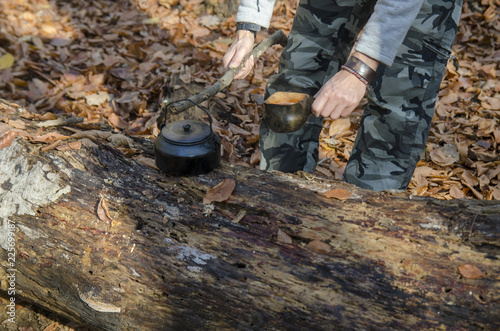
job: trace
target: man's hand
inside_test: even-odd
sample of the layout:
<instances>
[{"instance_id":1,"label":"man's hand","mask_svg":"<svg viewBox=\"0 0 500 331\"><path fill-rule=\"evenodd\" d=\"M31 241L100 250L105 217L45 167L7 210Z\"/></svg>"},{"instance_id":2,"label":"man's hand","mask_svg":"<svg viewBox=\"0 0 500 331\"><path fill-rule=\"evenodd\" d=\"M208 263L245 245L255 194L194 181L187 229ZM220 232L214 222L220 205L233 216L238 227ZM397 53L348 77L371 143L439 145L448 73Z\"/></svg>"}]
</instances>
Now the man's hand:
<instances>
[{"instance_id":1,"label":"man's hand","mask_svg":"<svg viewBox=\"0 0 500 331\"><path fill-rule=\"evenodd\" d=\"M341 70L327 81L325 85L321 88L315 96L315 100L312 105L312 113L317 117L321 116L325 118L337 119L342 116L347 116L354 110L364 96L366 91L366 85L362 82L354 75L344 70ZM375 70L378 66L378 61L374 60L359 52L355 52L354 56L356 56Z\"/></svg>"},{"instance_id":2,"label":"man's hand","mask_svg":"<svg viewBox=\"0 0 500 331\"><path fill-rule=\"evenodd\" d=\"M254 36L252 32L245 30L236 31L235 39L223 58L223 64L224 68L228 69L233 69L239 66L244 57L252 51L254 44ZM243 68L239 72L233 79L240 79L245 77L249 74L252 69L254 65L254 61L253 56L245 60Z\"/></svg>"},{"instance_id":3,"label":"man's hand","mask_svg":"<svg viewBox=\"0 0 500 331\"><path fill-rule=\"evenodd\" d=\"M325 118L337 119L342 116L347 116L354 110L364 96L366 89L366 85L353 75L347 71L341 70L329 80L327 82L318 92L315 96L315 100L312 105L312 113L317 117L321 116Z\"/></svg>"}]
</instances>

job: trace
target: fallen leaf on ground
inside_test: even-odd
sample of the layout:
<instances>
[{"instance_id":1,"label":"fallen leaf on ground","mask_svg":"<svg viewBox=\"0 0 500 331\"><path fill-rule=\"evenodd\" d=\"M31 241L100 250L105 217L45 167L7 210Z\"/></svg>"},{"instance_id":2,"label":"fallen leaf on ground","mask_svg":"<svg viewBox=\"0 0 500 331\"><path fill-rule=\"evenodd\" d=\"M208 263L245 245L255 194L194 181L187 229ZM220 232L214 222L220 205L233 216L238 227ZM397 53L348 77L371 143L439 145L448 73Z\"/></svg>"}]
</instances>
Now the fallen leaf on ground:
<instances>
[{"instance_id":1,"label":"fallen leaf on ground","mask_svg":"<svg viewBox=\"0 0 500 331\"><path fill-rule=\"evenodd\" d=\"M432 150L430 153L431 160L435 163L441 166L448 166L453 164L459 160L460 155L457 146L452 144L447 144L442 147Z\"/></svg>"},{"instance_id":2,"label":"fallen leaf on ground","mask_svg":"<svg viewBox=\"0 0 500 331\"><path fill-rule=\"evenodd\" d=\"M39 120L42 121L54 120L59 118L58 116L51 112L48 112L40 116L35 117Z\"/></svg>"},{"instance_id":3,"label":"fallen leaf on ground","mask_svg":"<svg viewBox=\"0 0 500 331\"><path fill-rule=\"evenodd\" d=\"M210 204L215 201L218 202L226 201L231 195L236 185L234 179L224 179L223 181L212 188L208 190L203 200L203 204Z\"/></svg>"},{"instance_id":4,"label":"fallen leaf on ground","mask_svg":"<svg viewBox=\"0 0 500 331\"><path fill-rule=\"evenodd\" d=\"M323 195L328 198L334 198L340 200L347 200L352 194L352 193L343 189L331 189L333 190L326 191Z\"/></svg>"},{"instance_id":5,"label":"fallen leaf on ground","mask_svg":"<svg viewBox=\"0 0 500 331\"><path fill-rule=\"evenodd\" d=\"M114 145L117 146L121 146L128 147L132 146L132 144L134 140L133 139L122 134L112 134L106 139L109 141Z\"/></svg>"},{"instance_id":6,"label":"fallen leaf on ground","mask_svg":"<svg viewBox=\"0 0 500 331\"><path fill-rule=\"evenodd\" d=\"M466 264L458 267L458 269L460 273L463 277L471 279L475 279L479 278L484 274L475 266L470 264Z\"/></svg>"},{"instance_id":7,"label":"fallen leaf on ground","mask_svg":"<svg viewBox=\"0 0 500 331\"><path fill-rule=\"evenodd\" d=\"M60 151L75 150L80 150L82 146L82 140L78 140L78 141L68 143L68 144L57 146L56 149Z\"/></svg>"},{"instance_id":8,"label":"fallen leaf on ground","mask_svg":"<svg viewBox=\"0 0 500 331\"><path fill-rule=\"evenodd\" d=\"M75 133L70 137L75 138L86 138L90 139L94 141L104 140L108 138L112 133L108 131L92 130L86 130L88 131L83 131Z\"/></svg>"},{"instance_id":9,"label":"fallen leaf on ground","mask_svg":"<svg viewBox=\"0 0 500 331\"><path fill-rule=\"evenodd\" d=\"M350 129L351 125L351 121L350 119L346 117L347 118L340 118L334 121L330 124L329 132L329 136L331 137L335 137L339 135L344 132L348 131Z\"/></svg>"},{"instance_id":10,"label":"fallen leaf on ground","mask_svg":"<svg viewBox=\"0 0 500 331\"><path fill-rule=\"evenodd\" d=\"M12 141L19 135L19 133L15 131L10 131L1 139L0 140L0 150L7 147L11 145Z\"/></svg>"},{"instance_id":11,"label":"fallen leaf on ground","mask_svg":"<svg viewBox=\"0 0 500 331\"><path fill-rule=\"evenodd\" d=\"M0 58L0 70L1 70L12 67L15 61L15 60L14 56L10 53L7 53L1 57Z\"/></svg>"},{"instance_id":12,"label":"fallen leaf on ground","mask_svg":"<svg viewBox=\"0 0 500 331\"><path fill-rule=\"evenodd\" d=\"M158 169L158 167L157 167L154 159L143 156L145 155L139 154L141 155L134 156L133 159L138 162L151 168L159 170Z\"/></svg>"},{"instance_id":13,"label":"fallen leaf on ground","mask_svg":"<svg viewBox=\"0 0 500 331\"><path fill-rule=\"evenodd\" d=\"M96 93L88 95L85 96L86 103L91 106L98 106L102 104L111 100L111 96L106 92L101 91Z\"/></svg>"},{"instance_id":14,"label":"fallen leaf on ground","mask_svg":"<svg viewBox=\"0 0 500 331\"><path fill-rule=\"evenodd\" d=\"M97 208L97 214L100 220L107 223L112 224L113 221L110 215L110 213L105 199L102 195Z\"/></svg>"},{"instance_id":15,"label":"fallen leaf on ground","mask_svg":"<svg viewBox=\"0 0 500 331\"><path fill-rule=\"evenodd\" d=\"M214 26L219 24L220 23L220 19L215 15L205 15L201 17L200 18L200 22L203 26L208 27Z\"/></svg>"},{"instance_id":16,"label":"fallen leaf on ground","mask_svg":"<svg viewBox=\"0 0 500 331\"><path fill-rule=\"evenodd\" d=\"M12 131L12 127L5 123L0 122L0 138L1 138L6 134L11 131Z\"/></svg>"},{"instance_id":17,"label":"fallen leaf on ground","mask_svg":"<svg viewBox=\"0 0 500 331\"><path fill-rule=\"evenodd\" d=\"M40 136L35 136L30 138L31 141L35 143L44 143L51 144L58 140L62 140L67 139L70 137L55 132L51 132Z\"/></svg>"},{"instance_id":18,"label":"fallen leaf on ground","mask_svg":"<svg viewBox=\"0 0 500 331\"><path fill-rule=\"evenodd\" d=\"M60 324L57 322L55 322L51 324L44 328L43 331L55 331L59 330Z\"/></svg>"},{"instance_id":19,"label":"fallen leaf on ground","mask_svg":"<svg viewBox=\"0 0 500 331\"><path fill-rule=\"evenodd\" d=\"M8 125L14 128L24 130L26 127L25 123L21 120L9 120Z\"/></svg>"},{"instance_id":20,"label":"fallen leaf on ground","mask_svg":"<svg viewBox=\"0 0 500 331\"><path fill-rule=\"evenodd\" d=\"M98 146L98 145L94 143L91 139L87 138L82 138L80 141L82 142L82 146L88 148L97 148Z\"/></svg>"},{"instance_id":21,"label":"fallen leaf on ground","mask_svg":"<svg viewBox=\"0 0 500 331\"><path fill-rule=\"evenodd\" d=\"M126 129L129 125L128 123L119 116L113 113L109 116L108 120L110 123L110 124L119 129Z\"/></svg>"},{"instance_id":22,"label":"fallen leaf on ground","mask_svg":"<svg viewBox=\"0 0 500 331\"><path fill-rule=\"evenodd\" d=\"M450 195L452 198L461 199L465 198L465 194L464 193L457 185L453 185L450 189Z\"/></svg>"},{"instance_id":23,"label":"fallen leaf on ground","mask_svg":"<svg viewBox=\"0 0 500 331\"><path fill-rule=\"evenodd\" d=\"M51 143L47 146L43 147L41 150L42 152L50 150L55 148L59 145L60 145L62 141L61 140L57 140Z\"/></svg>"}]
</instances>

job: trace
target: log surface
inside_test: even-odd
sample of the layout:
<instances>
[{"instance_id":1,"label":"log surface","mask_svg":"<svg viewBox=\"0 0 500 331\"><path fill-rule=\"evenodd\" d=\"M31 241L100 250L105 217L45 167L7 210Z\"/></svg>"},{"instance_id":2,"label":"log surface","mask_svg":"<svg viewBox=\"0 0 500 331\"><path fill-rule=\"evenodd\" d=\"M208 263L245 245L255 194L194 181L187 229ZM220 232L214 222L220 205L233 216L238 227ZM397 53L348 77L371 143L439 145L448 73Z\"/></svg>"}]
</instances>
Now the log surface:
<instances>
[{"instance_id":1,"label":"log surface","mask_svg":"<svg viewBox=\"0 0 500 331\"><path fill-rule=\"evenodd\" d=\"M500 328L499 284L500 208L499 203L469 200L442 201L393 193L366 191L347 184L315 178L309 175L272 173L226 164L208 174L194 177L169 177L125 155L107 140L95 141L98 146L67 151L47 150L19 134L10 145L0 150L0 220L3 230L0 236L1 290L7 292L7 226L8 221L16 223L16 296L99 330L367 330L412 329L494 330ZM203 205L203 198L208 190L227 178L236 181L236 188L226 201ZM32 134L38 127L35 122L19 118L19 111L0 110L0 117L24 121L27 127L22 131ZM152 141L135 138L134 146L146 157L153 157ZM325 198L323 192L339 187L352 193L347 200ZM464 277L457 268L468 264L476 266L483 274L477 279ZM72 134L62 128L49 128L65 135ZM103 217L103 203L107 205L108 215Z\"/></svg>"}]
</instances>

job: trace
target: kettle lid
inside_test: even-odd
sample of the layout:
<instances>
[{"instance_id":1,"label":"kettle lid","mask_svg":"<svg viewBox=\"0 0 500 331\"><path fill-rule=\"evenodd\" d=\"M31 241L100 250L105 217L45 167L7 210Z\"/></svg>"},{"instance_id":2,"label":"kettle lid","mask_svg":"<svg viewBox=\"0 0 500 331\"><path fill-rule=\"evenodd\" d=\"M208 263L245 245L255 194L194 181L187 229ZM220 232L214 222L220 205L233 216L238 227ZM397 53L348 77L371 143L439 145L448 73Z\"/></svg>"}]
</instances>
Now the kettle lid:
<instances>
[{"instance_id":1,"label":"kettle lid","mask_svg":"<svg viewBox=\"0 0 500 331\"><path fill-rule=\"evenodd\" d=\"M213 133L209 125L203 122L194 120L183 120L170 123L163 127L161 131L161 135L168 141L172 143L177 144L188 145L197 143L202 141L209 137Z\"/></svg>"}]
</instances>

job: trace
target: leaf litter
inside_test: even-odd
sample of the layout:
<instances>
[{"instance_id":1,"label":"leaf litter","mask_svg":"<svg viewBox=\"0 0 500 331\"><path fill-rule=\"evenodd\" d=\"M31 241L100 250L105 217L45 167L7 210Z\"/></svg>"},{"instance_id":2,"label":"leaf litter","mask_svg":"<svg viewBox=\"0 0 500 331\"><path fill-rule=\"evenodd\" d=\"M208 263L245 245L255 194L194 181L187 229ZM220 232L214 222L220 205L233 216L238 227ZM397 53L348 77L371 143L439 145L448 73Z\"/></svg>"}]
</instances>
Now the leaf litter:
<instances>
[{"instance_id":1,"label":"leaf litter","mask_svg":"<svg viewBox=\"0 0 500 331\"><path fill-rule=\"evenodd\" d=\"M232 40L235 27L235 16L220 11L222 5L200 0L101 0L92 2L33 0L1 0L0 24L4 27L0 40L0 88L3 98L26 108L33 113L24 113L25 119L41 121L45 113L51 120L70 115L83 118L85 124L105 124L124 135L154 139L159 133L156 123L159 103L188 97L214 83L224 72L221 61ZM442 199L463 198L500 200L500 141L499 110L500 106L499 61L500 20L498 1L488 0L466 1L452 54L458 59L458 69L449 61L439 95L428 143L409 186L408 193ZM236 81L205 104L213 116L213 128L222 141L224 159L234 164L257 168L260 160L258 127L262 113L262 100L267 79L277 71L282 47L274 45L257 60L255 70L247 79ZM351 151L366 99L349 117L334 121L326 119L320 138L320 162L315 174L328 179L340 180ZM289 33L295 11L296 1L277 0L270 30L258 33L257 42L261 41L277 29ZM70 136L39 141L60 150L75 149L91 145L91 141L108 139L103 132L83 132ZM140 152L120 147L140 162L154 167L154 162ZM205 116L190 109L185 116ZM12 122L12 127L22 131L22 123ZM119 138L119 144L125 145L130 142ZM51 132L40 132L38 139L42 137ZM13 133L2 144L7 145ZM73 140L63 145L62 139ZM69 145L76 140L81 144Z\"/></svg>"}]
</instances>

